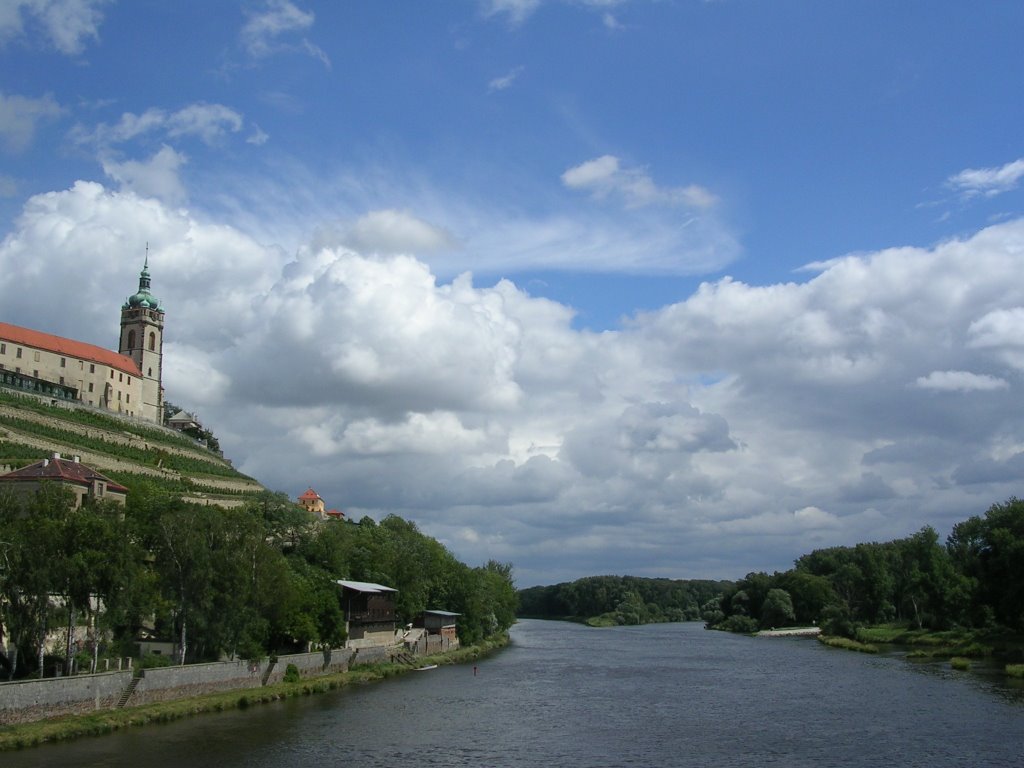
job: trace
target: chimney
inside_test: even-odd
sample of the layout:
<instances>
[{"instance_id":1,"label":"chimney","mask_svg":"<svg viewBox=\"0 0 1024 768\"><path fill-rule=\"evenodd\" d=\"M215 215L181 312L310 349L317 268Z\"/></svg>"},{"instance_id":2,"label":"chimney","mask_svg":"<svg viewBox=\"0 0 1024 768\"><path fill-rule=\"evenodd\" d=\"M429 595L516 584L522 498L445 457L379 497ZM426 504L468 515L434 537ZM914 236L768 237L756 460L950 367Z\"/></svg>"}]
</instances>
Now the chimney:
<instances>
[{"instance_id":1,"label":"chimney","mask_svg":"<svg viewBox=\"0 0 1024 768\"><path fill-rule=\"evenodd\" d=\"M49 459L45 459L45 457L42 462L42 467L44 468L48 467L49 463Z\"/></svg>"},{"instance_id":2,"label":"chimney","mask_svg":"<svg viewBox=\"0 0 1024 768\"><path fill-rule=\"evenodd\" d=\"M55 460L60 460L62 455L58 452L53 452L51 458Z\"/></svg>"},{"instance_id":3,"label":"chimney","mask_svg":"<svg viewBox=\"0 0 1024 768\"><path fill-rule=\"evenodd\" d=\"M72 458L73 463L80 463L80 456L76 455L75 454Z\"/></svg>"}]
</instances>

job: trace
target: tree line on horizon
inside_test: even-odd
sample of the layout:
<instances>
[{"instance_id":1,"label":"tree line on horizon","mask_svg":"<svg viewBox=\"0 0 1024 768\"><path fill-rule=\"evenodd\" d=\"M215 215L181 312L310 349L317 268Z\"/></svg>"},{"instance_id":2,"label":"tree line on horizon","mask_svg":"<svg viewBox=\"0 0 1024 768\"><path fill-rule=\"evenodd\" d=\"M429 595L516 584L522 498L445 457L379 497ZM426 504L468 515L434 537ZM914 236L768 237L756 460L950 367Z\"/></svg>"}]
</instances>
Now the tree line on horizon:
<instances>
[{"instance_id":1,"label":"tree line on horizon","mask_svg":"<svg viewBox=\"0 0 1024 768\"><path fill-rule=\"evenodd\" d=\"M701 619L701 607L721 594L731 586L732 582L703 580L674 580L670 579L604 575L587 577L571 582L526 588L519 591L519 616L526 618L565 619L604 624L626 625L697 620Z\"/></svg>"},{"instance_id":2,"label":"tree line on horizon","mask_svg":"<svg viewBox=\"0 0 1024 768\"><path fill-rule=\"evenodd\" d=\"M773 627L819 624L825 633L853 638L859 625L900 623L920 629L943 630L958 627L981 629L1001 627L1024 633L1024 501L1014 497L955 525L944 543L930 525L907 537L883 543L862 543L852 546L818 549L797 559L794 568L781 573L750 573L702 607L702 618L713 628L746 633Z\"/></svg>"},{"instance_id":3,"label":"tree line on horizon","mask_svg":"<svg viewBox=\"0 0 1024 768\"><path fill-rule=\"evenodd\" d=\"M398 590L395 596L396 621L409 624L427 608L459 612L458 631L461 642L469 645L512 625L517 605L511 565L492 561L478 568L463 564L438 541L420 532L414 523L392 514L379 521L320 521L282 494L267 492L237 508L227 509L186 502L143 480L131 485L125 506L95 500L73 511L70 491L48 484L29 501L27 510L11 493L0 494L0 622L9 632L0 645L0 675L9 679L70 669L73 657L79 668L94 667L98 657L131 657L140 634L177 642L180 663L232 658L255 659L278 653L339 646L347 638L338 578L380 583ZM60 629L67 639L61 652L49 654L45 640ZM76 646L74 627L84 627L89 638L85 648ZM2 654L4 643L13 651Z\"/></svg>"}]
</instances>

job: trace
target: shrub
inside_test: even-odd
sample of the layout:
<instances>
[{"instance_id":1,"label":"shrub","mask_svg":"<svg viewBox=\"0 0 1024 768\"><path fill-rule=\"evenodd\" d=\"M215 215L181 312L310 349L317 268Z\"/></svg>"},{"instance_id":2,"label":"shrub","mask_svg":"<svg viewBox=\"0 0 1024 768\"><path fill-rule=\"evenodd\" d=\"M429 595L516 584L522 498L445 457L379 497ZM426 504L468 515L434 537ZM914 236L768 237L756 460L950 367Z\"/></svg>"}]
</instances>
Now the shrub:
<instances>
[{"instance_id":1,"label":"shrub","mask_svg":"<svg viewBox=\"0 0 1024 768\"><path fill-rule=\"evenodd\" d=\"M734 614L716 625L714 629L719 629L732 632L749 634L759 631L758 622L752 617Z\"/></svg>"},{"instance_id":2,"label":"shrub","mask_svg":"<svg viewBox=\"0 0 1024 768\"><path fill-rule=\"evenodd\" d=\"M296 665L292 663L289 663L286 668L283 679L286 683L296 683L300 681L300 674Z\"/></svg>"},{"instance_id":3,"label":"shrub","mask_svg":"<svg viewBox=\"0 0 1024 768\"><path fill-rule=\"evenodd\" d=\"M1005 669L1007 675L1017 678L1024 678L1024 664L1008 664Z\"/></svg>"},{"instance_id":4,"label":"shrub","mask_svg":"<svg viewBox=\"0 0 1024 768\"><path fill-rule=\"evenodd\" d=\"M173 662L172 657L159 654L147 653L138 660L137 668L144 669L173 666Z\"/></svg>"},{"instance_id":5,"label":"shrub","mask_svg":"<svg viewBox=\"0 0 1024 768\"><path fill-rule=\"evenodd\" d=\"M950 659L951 667L956 670L965 671L970 669L971 664L970 659L962 657L954 657Z\"/></svg>"}]
</instances>

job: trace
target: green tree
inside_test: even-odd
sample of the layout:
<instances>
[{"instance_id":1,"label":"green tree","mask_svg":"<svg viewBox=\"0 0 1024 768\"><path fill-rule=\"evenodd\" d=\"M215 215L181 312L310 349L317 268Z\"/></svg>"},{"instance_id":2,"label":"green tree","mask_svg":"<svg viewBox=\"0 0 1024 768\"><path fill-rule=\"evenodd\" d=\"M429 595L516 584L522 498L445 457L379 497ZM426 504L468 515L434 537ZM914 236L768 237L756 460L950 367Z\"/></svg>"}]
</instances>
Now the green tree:
<instances>
[{"instance_id":1,"label":"green tree","mask_svg":"<svg viewBox=\"0 0 1024 768\"><path fill-rule=\"evenodd\" d=\"M12 649L9 677L13 679L17 673L20 659L36 657L38 673L43 676L43 656L46 634L50 626L50 595L60 591L64 583L59 568L63 535L72 501L70 492L55 485L46 484L24 504L10 493L0 494L0 549L0 610L9 635Z\"/></svg>"},{"instance_id":2,"label":"green tree","mask_svg":"<svg viewBox=\"0 0 1024 768\"><path fill-rule=\"evenodd\" d=\"M795 613L793 603L789 593L785 589L774 588L769 590L762 606L760 624L762 628L771 627L780 627L789 625L795 620Z\"/></svg>"}]
</instances>

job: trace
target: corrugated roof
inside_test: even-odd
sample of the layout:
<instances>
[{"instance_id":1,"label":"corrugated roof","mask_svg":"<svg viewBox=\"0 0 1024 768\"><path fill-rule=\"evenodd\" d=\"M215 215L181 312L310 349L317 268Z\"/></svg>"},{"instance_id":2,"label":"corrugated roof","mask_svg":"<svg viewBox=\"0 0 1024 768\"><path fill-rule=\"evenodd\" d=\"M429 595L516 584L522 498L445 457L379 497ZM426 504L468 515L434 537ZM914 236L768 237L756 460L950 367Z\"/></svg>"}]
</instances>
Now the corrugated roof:
<instances>
[{"instance_id":1,"label":"corrugated roof","mask_svg":"<svg viewBox=\"0 0 1024 768\"><path fill-rule=\"evenodd\" d=\"M77 461L60 458L50 458L14 471L0 477L0 481L39 480L50 480L73 483L80 485L91 486L93 481L98 479L106 483L109 490L126 494L128 489L87 466Z\"/></svg>"},{"instance_id":2,"label":"corrugated roof","mask_svg":"<svg viewBox=\"0 0 1024 768\"><path fill-rule=\"evenodd\" d=\"M336 583L345 588L360 592L367 593L396 592L399 590L378 584L365 582L342 580L337 580Z\"/></svg>"},{"instance_id":3,"label":"corrugated roof","mask_svg":"<svg viewBox=\"0 0 1024 768\"><path fill-rule=\"evenodd\" d=\"M131 375L141 378L141 372L133 359L129 357L98 346L53 335L38 331L0 322L0 338L8 342L102 364Z\"/></svg>"},{"instance_id":4,"label":"corrugated roof","mask_svg":"<svg viewBox=\"0 0 1024 768\"><path fill-rule=\"evenodd\" d=\"M448 611L440 610L424 610L424 614L428 614L446 617L457 617L463 614Z\"/></svg>"}]
</instances>

